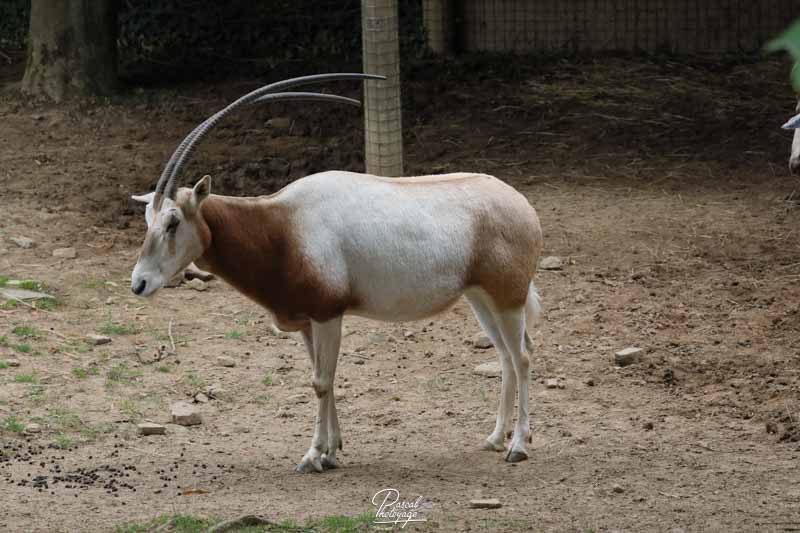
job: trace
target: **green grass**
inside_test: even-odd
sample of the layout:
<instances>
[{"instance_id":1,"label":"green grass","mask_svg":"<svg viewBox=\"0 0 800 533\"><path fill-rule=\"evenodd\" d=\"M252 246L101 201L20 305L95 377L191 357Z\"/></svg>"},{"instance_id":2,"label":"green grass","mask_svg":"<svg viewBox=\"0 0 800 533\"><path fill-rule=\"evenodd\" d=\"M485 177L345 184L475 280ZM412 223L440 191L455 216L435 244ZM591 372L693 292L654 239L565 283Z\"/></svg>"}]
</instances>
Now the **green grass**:
<instances>
[{"instance_id":1,"label":"green grass","mask_svg":"<svg viewBox=\"0 0 800 533\"><path fill-rule=\"evenodd\" d=\"M174 367L170 365L160 365L156 367L155 366L157 372L165 373L169 373L173 371Z\"/></svg>"},{"instance_id":2,"label":"green grass","mask_svg":"<svg viewBox=\"0 0 800 533\"><path fill-rule=\"evenodd\" d=\"M79 354L88 353L93 348L88 344L80 340L71 340L59 347L59 350L63 352L67 352Z\"/></svg>"},{"instance_id":3,"label":"green grass","mask_svg":"<svg viewBox=\"0 0 800 533\"><path fill-rule=\"evenodd\" d=\"M107 384L124 383L129 383L142 375L142 371L130 369L125 363L118 363L110 368L107 373Z\"/></svg>"},{"instance_id":4,"label":"green grass","mask_svg":"<svg viewBox=\"0 0 800 533\"><path fill-rule=\"evenodd\" d=\"M19 374L14 377L14 381L17 383L24 383L35 384L39 381L35 374Z\"/></svg>"},{"instance_id":5,"label":"green grass","mask_svg":"<svg viewBox=\"0 0 800 533\"><path fill-rule=\"evenodd\" d=\"M0 369L5 369L9 368L9 364L5 361L0 361Z\"/></svg>"},{"instance_id":6,"label":"green grass","mask_svg":"<svg viewBox=\"0 0 800 533\"><path fill-rule=\"evenodd\" d=\"M137 420L142 417L143 412L140 406L135 402L131 400L125 400L121 401L120 407L120 411L127 416L129 420L133 421Z\"/></svg>"},{"instance_id":7,"label":"green grass","mask_svg":"<svg viewBox=\"0 0 800 533\"><path fill-rule=\"evenodd\" d=\"M370 526L374 518L374 514L366 513L356 517L338 516L332 516L310 521L303 526L292 520L279 521L272 525L242 527L229 530L238 533L359 533L372 529ZM185 515L163 515L145 522L130 523L117 527L115 533L144 533L159 530L163 530L178 533L204 533L212 526L220 522L218 518L207 518Z\"/></svg>"},{"instance_id":8,"label":"green grass","mask_svg":"<svg viewBox=\"0 0 800 533\"><path fill-rule=\"evenodd\" d=\"M43 287L41 282L35 280L29 279L21 280L18 285L22 289L34 291L40 291Z\"/></svg>"},{"instance_id":9,"label":"green grass","mask_svg":"<svg viewBox=\"0 0 800 533\"><path fill-rule=\"evenodd\" d=\"M17 326L12 329L12 334L19 337L33 339L37 339L41 337L41 333L35 328L31 326Z\"/></svg>"},{"instance_id":10,"label":"green grass","mask_svg":"<svg viewBox=\"0 0 800 533\"><path fill-rule=\"evenodd\" d=\"M16 433L20 433L24 432L26 428L25 424L18 420L16 417L12 415L0 420L0 429L11 432Z\"/></svg>"},{"instance_id":11,"label":"green grass","mask_svg":"<svg viewBox=\"0 0 800 533\"><path fill-rule=\"evenodd\" d=\"M39 404L44 403L45 399L45 390L43 386L39 385L33 385L30 389L28 396L31 401L35 404Z\"/></svg>"},{"instance_id":12,"label":"green grass","mask_svg":"<svg viewBox=\"0 0 800 533\"><path fill-rule=\"evenodd\" d=\"M98 326L97 331L106 335L125 335L137 333L138 331L135 325L121 323L108 321Z\"/></svg>"},{"instance_id":13,"label":"green grass","mask_svg":"<svg viewBox=\"0 0 800 533\"><path fill-rule=\"evenodd\" d=\"M3 287L8 283L9 279L8 277L0 275L0 287Z\"/></svg>"},{"instance_id":14,"label":"green grass","mask_svg":"<svg viewBox=\"0 0 800 533\"><path fill-rule=\"evenodd\" d=\"M16 300L11 299L7 299L0 307L1 308L5 310L8 310L17 308L19 304Z\"/></svg>"},{"instance_id":15,"label":"green grass","mask_svg":"<svg viewBox=\"0 0 800 533\"><path fill-rule=\"evenodd\" d=\"M52 426L59 428L61 430L76 431L80 429L83 425L78 415L64 408L56 407L48 410L48 420Z\"/></svg>"},{"instance_id":16,"label":"green grass","mask_svg":"<svg viewBox=\"0 0 800 533\"><path fill-rule=\"evenodd\" d=\"M244 333L237 330L229 330L225 335L226 338L231 339L237 340L242 338L244 335Z\"/></svg>"},{"instance_id":17,"label":"green grass","mask_svg":"<svg viewBox=\"0 0 800 533\"><path fill-rule=\"evenodd\" d=\"M26 343L22 343L15 346L16 350L22 353L29 353L32 351L32 347L30 344Z\"/></svg>"},{"instance_id":18,"label":"green grass","mask_svg":"<svg viewBox=\"0 0 800 533\"><path fill-rule=\"evenodd\" d=\"M272 386L273 384L273 377L271 373L267 372L261 381L262 385L268 386Z\"/></svg>"},{"instance_id":19,"label":"green grass","mask_svg":"<svg viewBox=\"0 0 800 533\"><path fill-rule=\"evenodd\" d=\"M43 310L52 311L59 307L60 303L57 299L53 298L43 298L36 301L36 307Z\"/></svg>"},{"instance_id":20,"label":"green grass","mask_svg":"<svg viewBox=\"0 0 800 533\"><path fill-rule=\"evenodd\" d=\"M185 377L186 381L191 385L196 388L204 388L207 384L204 379L193 372L189 372Z\"/></svg>"},{"instance_id":21,"label":"green grass","mask_svg":"<svg viewBox=\"0 0 800 533\"><path fill-rule=\"evenodd\" d=\"M9 344L7 336L3 335L4 336L0 336L0 346L7 347L9 346Z\"/></svg>"},{"instance_id":22,"label":"green grass","mask_svg":"<svg viewBox=\"0 0 800 533\"><path fill-rule=\"evenodd\" d=\"M74 445L75 443L73 439L63 433L59 433L51 444L55 447L62 450L67 449Z\"/></svg>"}]
</instances>

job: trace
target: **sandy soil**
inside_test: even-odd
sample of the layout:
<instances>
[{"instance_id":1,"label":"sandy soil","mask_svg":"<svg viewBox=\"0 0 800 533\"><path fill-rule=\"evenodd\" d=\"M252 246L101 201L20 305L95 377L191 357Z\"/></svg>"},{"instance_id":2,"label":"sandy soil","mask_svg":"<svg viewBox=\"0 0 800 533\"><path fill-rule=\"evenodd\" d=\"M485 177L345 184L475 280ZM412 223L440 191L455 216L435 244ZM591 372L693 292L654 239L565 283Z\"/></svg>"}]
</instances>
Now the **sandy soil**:
<instances>
[{"instance_id":1,"label":"sandy soil","mask_svg":"<svg viewBox=\"0 0 800 533\"><path fill-rule=\"evenodd\" d=\"M796 190L800 182L784 169L789 136L776 128L793 107L782 64L766 63L708 71L695 66L643 65L614 60L594 65L553 67L506 82L486 79L446 89L429 80L408 84L408 172L477 170L494 173L522 190L539 212L546 237L546 253L567 261L564 270L539 273L546 312L534 339L532 400L534 429L530 460L509 466L499 454L478 451L478 443L493 429L500 379L475 376L473 367L496 356L470 344L480 329L464 302L431 322L386 324L348 318L335 390L344 440L340 469L319 475L297 475L292 469L310 443L315 409L308 359L298 337L272 335L266 313L217 280L202 293L185 286L163 290L150 300L135 299L127 287L144 229L142 210L126 198L151 186L169 152L194 123L253 84L133 90L116 101L54 107L22 101L8 87L0 100L0 275L41 281L60 303L52 310L7 305L0 310L0 360L17 359L21 366L0 369L0 521L10 531L107 531L122 523L172 512L228 518L247 513L294 519L371 511L373 493L391 486L412 500L420 494L434 503L423 530L471 531L789 531L799 529L800 320ZM308 107L298 112L295 131L260 135L265 120L290 108L247 117L214 135L186 175L210 171L226 193L268 193L295 177L324 168L359 168L359 118L350 111ZM214 385L225 390L201 405L204 423L188 429L170 425L165 436L138 436L136 422L167 422L171 402L190 399ZM613 364L613 353L630 345L646 350L641 362L621 369ZM494 510L468 509L470 498L498 497L504 506ZM112 343L90 348L82 339L101 330L111 331ZM161 346L169 347L169 324L178 353L153 362ZM54 259L52 249L75 246L76 259ZM93 480L52 482L54 476L83 472ZM33 238L37 246L23 250L9 240L18 236ZM546 389L543 380L560 376L564 389ZM233 369L218 365L219 355L236 360ZM644 89L664 79L661 95Z\"/></svg>"}]
</instances>

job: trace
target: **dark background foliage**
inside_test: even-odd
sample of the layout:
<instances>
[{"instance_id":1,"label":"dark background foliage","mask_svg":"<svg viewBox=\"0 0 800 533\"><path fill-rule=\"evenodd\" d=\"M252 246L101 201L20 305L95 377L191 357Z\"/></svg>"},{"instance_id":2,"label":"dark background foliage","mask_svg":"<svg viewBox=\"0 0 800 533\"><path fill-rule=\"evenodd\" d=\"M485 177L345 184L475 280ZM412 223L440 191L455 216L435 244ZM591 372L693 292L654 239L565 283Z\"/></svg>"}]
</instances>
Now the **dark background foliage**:
<instances>
[{"instance_id":1,"label":"dark background foliage","mask_svg":"<svg viewBox=\"0 0 800 533\"><path fill-rule=\"evenodd\" d=\"M120 0L119 36L121 71L125 75L139 79L165 80L194 79L214 79L239 75L292 74L297 71L359 68L361 61L361 35L360 0L278 0L254 2L250 0ZM1 0L0 5L0 48L24 48L31 0ZM400 0L401 35L404 58L424 55L424 39L422 25L421 0Z\"/></svg>"}]
</instances>

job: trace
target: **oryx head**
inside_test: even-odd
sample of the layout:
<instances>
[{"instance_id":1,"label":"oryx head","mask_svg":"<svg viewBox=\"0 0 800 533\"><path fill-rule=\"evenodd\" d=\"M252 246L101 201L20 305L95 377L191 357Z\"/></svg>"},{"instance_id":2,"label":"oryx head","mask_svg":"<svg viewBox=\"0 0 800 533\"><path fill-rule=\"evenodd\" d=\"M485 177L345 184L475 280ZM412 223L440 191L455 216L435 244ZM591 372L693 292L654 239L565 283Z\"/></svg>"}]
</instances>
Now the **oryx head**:
<instances>
[{"instance_id":1,"label":"oryx head","mask_svg":"<svg viewBox=\"0 0 800 533\"><path fill-rule=\"evenodd\" d=\"M139 257L131 277L131 290L139 296L150 296L175 275L203 254L211 239L200 212L200 206L210 193L210 177L206 176L191 189L183 188L176 191L176 177L199 141L219 122L226 116L243 105L281 100L317 100L332 101L360 106L360 101L333 95L303 92L277 92L287 88L325 81L359 79L386 79L381 76L362 74L325 74L296 78L271 84L251 92L235 101L200 124L180 143L163 170L154 192L141 196L133 196L135 200L147 202L146 217L148 229Z\"/></svg>"}]
</instances>

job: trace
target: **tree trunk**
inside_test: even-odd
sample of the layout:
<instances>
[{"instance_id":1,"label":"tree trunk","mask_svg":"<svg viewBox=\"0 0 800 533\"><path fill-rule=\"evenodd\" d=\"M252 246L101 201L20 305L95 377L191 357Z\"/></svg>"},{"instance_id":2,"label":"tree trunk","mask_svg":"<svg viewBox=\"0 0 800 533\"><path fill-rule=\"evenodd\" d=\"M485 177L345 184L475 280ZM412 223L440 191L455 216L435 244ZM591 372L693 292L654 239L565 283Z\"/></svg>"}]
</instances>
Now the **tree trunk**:
<instances>
[{"instance_id":1,"label":"tree trunk","mask_svg":"<svg viewBox=\"0 0 800 533\"><path fill-rule=\"evenodd\" d=\"M72 96L107 95L115 91L117 79L117 0L32 0L27 64L21 91L32 96L46 96L57 101Z\"/></svg>"}]
</instances>

